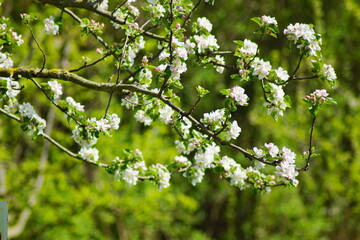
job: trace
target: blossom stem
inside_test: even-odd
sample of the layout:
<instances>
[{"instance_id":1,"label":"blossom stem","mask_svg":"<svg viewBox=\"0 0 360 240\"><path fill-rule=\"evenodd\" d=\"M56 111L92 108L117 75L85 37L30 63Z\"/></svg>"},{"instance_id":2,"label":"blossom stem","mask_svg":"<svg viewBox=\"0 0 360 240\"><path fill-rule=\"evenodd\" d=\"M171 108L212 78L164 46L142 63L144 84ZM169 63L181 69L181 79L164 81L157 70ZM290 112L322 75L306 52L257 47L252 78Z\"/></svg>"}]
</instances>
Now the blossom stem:
<instances>
[{"instance_id":1,"label":"blossom stem","mask_svg":"<svg viewBox=\"0 0 360 240\"><path fill-rule=\"evenodd\" d=\"M296 170L298 171L307 171L309 167L310 163L310 160L313 154L313 133L315 125L316 117L314 116L312 120L312 123L310 132L309 141L308 156L306 160L305 166L302 168Z\"/></svg>"},{"instance_id":2,"label":"blossom stem","mask_svg":"<svg viewBox=\"0 0 360 240\"><path fill-rule=\"evenodd\" d=\"M46 63L46 56L45 52L44 52L36 38L34 33L33 32L31 27L27 24L26 25L28 28L31 34L31 35L35 42L38 48L42 54L43 58L42 68L41 69L38 74L40 74L45 67Z\"/></svg>"}]
</instances>

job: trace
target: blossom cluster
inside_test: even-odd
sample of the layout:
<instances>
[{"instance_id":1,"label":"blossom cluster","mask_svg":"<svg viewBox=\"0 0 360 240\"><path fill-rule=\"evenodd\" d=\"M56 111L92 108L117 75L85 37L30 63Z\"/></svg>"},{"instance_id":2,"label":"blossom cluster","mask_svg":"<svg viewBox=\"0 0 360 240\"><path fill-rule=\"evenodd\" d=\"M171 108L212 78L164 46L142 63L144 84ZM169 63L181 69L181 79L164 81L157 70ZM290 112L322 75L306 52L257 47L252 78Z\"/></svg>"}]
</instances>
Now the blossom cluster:
<instances>
[{"instance_id":1,"label":"blossom cluster","mask_svg":"<svg viewBox=\"0 0 360 240\"><path fill-rule=\"evenodd\" d=\"M158 121L175 130L179 137L175 142L178 154L169 165L157 163L147 166L140 151L125 150L122 158L117 157L106 169L128 185L135 185L141 180L151 180L161 189L169 187L172 172L178 171L195 185L202 181L206 171L213 170L232 185L242 189L250 187L260 190L269 190L269 187L283 184L296 186L298 171L295 164L296 154L287 147L280 148L273 143L268 143L245 151L234 143L242 131L237 120L232 116L239 106L248 106L249 98L241 84L245 81L255 80L262 87L265 105L269 113L276 119L284 114L285 109L290 106L290 101L284 90L284 86L294 79L296 71L290 76L285 68L279 67L274 69L270 62L260 58L259 45L251 40L235 41L237 47L235 54L237 61L235 65L225 65L225 58L216 38L212 33L213 25L206 17L198 17L192 21L192 33L186 32L194 6L186 1L176 0L172 1L148 0L144 1L140 12L140 4L134 4L135 0L128 0L108 13L109 0L93 2L94 8L103 15L111 12L111 24L115 30L126 36L123 40L96 50L101 56L112 53L119 76L117 83L124 84L132 90L122 90L121 106L134 112L134 119L146 126ZM118 114L106 114L103 118L88 117L85 112L85 106L69 95L62 100L63 86L54 79L43 84L45 92L55 106L62 110L73 125L72 138L79 145L78 158L99 165L100 151L94 147L101 135L109 135L114 131L119 129L120 121ZM223 73L226 68L237 69L240 74L234 74L232 86L221 91L225 97L223 106L206 113L198 120L193 113L197 104L209 91L201 87L196 88L200 99L187 113L178 106L180 100L175 89L184 89L182 78L188 69L188 63L194 59L201 65L206 66L211 65L218 73ZM313 72L319 77L332 82L336 79L335 70L329 65L320 63L321 38L309 24L290 24L284 31L285 36L296 45L306 57L312 56L315 60ZM8 113L20 115L23 129L33 136L42 135L47 123L38 115L30 103L18 104L16 98L21 89L19 83L11 78L1 78L0 99L5 103L4 108ZM269 15L251 19L259 25L258 34L276 37L278 32L277 20ZM315 115L322 103L330 101L326 90L317 90L305 97L305 102L310 103L310 111ZM250 166L241 165L238 160L221 154L220 144L236 148L246 156L254 160L254 164ZM101 34L105 24L84 18L80 25L84 33ZM58 35L61 24L51 16L44 20L44 32L49 35ZM23 41L20 36L4 23L0 27L0 31L7 31L11 39L19 46ZM10 68L14 65L9 54L0 52L0 68ZM158 39L156 53L149 53L142 51L147 43L154 44L148 38ZM143 18L142 13L147 14L150 19L141 26L138 20ZM152 32L151 23L160 30L161 37ZM266 176L262 171L272 167L274 172ZM121 83L122 77L129 73Z\"/></svg>"},{"instance_id":2,"label":"blossom cluster","mask_svg":"<svg viewBox=\"0 0 360 240\"><path fill-rule=\"evenodd\" d=\"M310 105L309 108L310 113L314 116L316 116L323 104L336 104L336 103L333 99L329 97L329 95L325 89L318 89L316 90L310 94L305 97L304 101Z\"/></svg>"},{"instance_id":3,"label":"blossom cluster","mask_svg":"<svg viewBox=\"0 0 360 240\"><path fill-rule=\"evenodd\" d=\"M118 180L123 180L129 185L136 185L139 179L148 178L156 184L159 188L161 190L170 186L170 181L171 175L168 169L163 165L159 163L151 165L150 167L147 167L143 158L143 156L140 150L136 149L134 152L129 150L125 151L126 155L125 157L121 159L117 156L113 162L116 167L115 175Z\"/></svg>"},{"instance_id":4,"label":"blossom cluster","mask_svg":"<svg viewBox=\"0 0 360 240\"><path fill-rule=\"evenodd\" d=\"M23 126L22 124L22 130L27 131L30 136L42 135L44 130L46 126L46 121L39 116L36 112L33 107L30 103L24 103L18 105L18 111L23 118L24 122Z\"/></svg>"},{"instance_id":5,"label":"blossom cluster","mask_svg":"<svg viewBox=\"0 0 360 240\"><path fill-rule=\"evenodd\" d=\"M305 53L307 53L312 56L317 56L321 49L321 37L318 33L317 35L314 30L312 25L296 23L297 24L290 24L284 31L284 33L288 39L289 40L294 42L299 49L305 51Z\"/></svg>"},{"instance_id":6,"label":"blossom cluster","mask_svg":"<svg viewBox=\"0 0 360 240\"><path fill-rule=\"evenodd\" d=\"M0 18L0 38L2 41L0 48L1 51L5 45L10 47L15 46L19 46L24 43L24 40L22 39L22 35L19 34L11 27L7 24L8 19L4 17Z\"/></svg>"},{"instance_id":7,"label":"blossom cluster","mask_svg":"<svg viewBox=\"0 0 360 240\"><path fill-rule=\"evenodd\" d=\"M284 182L285 183L289 183L295 186L299 183L296 177L298 174L295 163L296 158L296 154L288 148L282 146L281 150L273 143L266 143L260 148L254 147L252 150L253 154L259 159L265 161L276 163L276 169L275 174L277 177L275 180L280 183ZM259 161L255 163L254 169L260 169L264 168L265 164Z\"/></svg>"},{"instance_id":8,"label":"blossom cluster","mask_svg":"<svg viewBox=\"0 0 360 240\"><path fill-rule=\"evenodd\" d=\"M267 96L267 100L264 104L264 106L268 108L268 113L269 115L273 115L276 120L278 117L279 116L283 116L283 113L285 109L289 106L285 93L281 85L278 85L270 83L269 82L268 87L270 93L268 97Z\"/></svg>"}]
</instances>

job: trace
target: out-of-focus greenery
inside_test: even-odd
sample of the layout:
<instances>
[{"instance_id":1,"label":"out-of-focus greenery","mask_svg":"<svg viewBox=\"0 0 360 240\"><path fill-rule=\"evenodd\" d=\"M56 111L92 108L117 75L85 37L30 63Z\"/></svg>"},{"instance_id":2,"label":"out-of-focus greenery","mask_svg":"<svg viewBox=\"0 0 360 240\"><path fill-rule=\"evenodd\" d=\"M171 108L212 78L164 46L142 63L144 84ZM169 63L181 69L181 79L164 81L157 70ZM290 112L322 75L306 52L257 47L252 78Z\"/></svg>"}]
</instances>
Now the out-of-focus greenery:
<instances>
[{"instance_id":1,"label":"out-of-focus greenery","mask_svg":"<svg viewBox=\"0 0 360 240\"><path fill-rule=\"evenodd\" d=\"M160 192L153 184L143 182L134 187L126 186L101 170L83 164L52 147L43 175L44 180L25 228L15 239L350 239L360 239L360 109L359 100L360 82L358 78L360 70L360 4L357 0L256 1L246 0L223 1L215 0L215 6L200 5L197 15L206 16L215 25L213 30L224 50L233 48L232 40L248 38L254 41L259 40L252 33L256 27L249 19L254 16L271 15L278 20L280 29L284 29L289 23L314 23L316 31L322 34L326 62L334 65L338 78L335 88L329 92L338 103L335 107L324 109L317 120L315 132L315 143L321 156L312 161L309 171L299 176L299 186L293 189L276 188L269 194L261 195L248 191L239 191L216 176L208 175L204 182L195 187L179 176L175 175L172 188ZM70 26L75 22L64 14L63 28L67 30L56 37L46 36L42 31L42 20L50 15L59 16L60 11L30 0L18 1L7 0L3 5L2 14L15 21L16 30L22 33L26 44L18 48L13 57L15 65L40 66L42 58L25 26L21 25L19 14L25 12L34 12L40 21L32 26L46 53L48 67L77 68L82 55L96 60L94 49L99 46L91 38L79 35L79 29ZM10 227L17 223L23 210L27 207L39 173L39 163L44 143L40 138L34 142L21 132L20 127L13 121L1 116L0 141L0 162L6 173L6 191L2 190L0 198L9 201L10 213ZM305 150L310 123L304 105L300 103L287 111L285 117L276 122L265 114L266 110L260 105L252 105L236 114L243 131L238 141L246 148L272 141L280 146L288 146L298 151ZM115 99L110 109L122 116L121 130L111 137L105 137L96 145L102 152L104 161L110 161L113 156L121 155L121 148L140 148L148 162L155 161L166 162L175 157L176 151L172 145L171 135L165 126L160 125L150 129L140 127L120 106L120 99ZM184 84L189 87L207 82L211 83L213 95L202 101L197 109L200 113L220 104L221 100L215 96L216 91L231 81L230 72L220 75L211 70L201 71L192 70L184 75ZM265 39L261 45L261 57L271 61L273 65L294 69L297 61L287 48L284 36L280 35L279 39ZM88 106L93 106L93 114L101 117L108 95L89 95L84 88L63 84L67 95L74 95ZM300 102L308 89L323 88L327 86L315 81L306 81L289 85L285 90L295 96ZM71 139L65 122L55 122L52 136L71 148L76 148ZM101 66L82 72L83 76L91 76L94 81L110 76L112 69L103 62ZM42 115L47 116L49 110L42 95L39 93L23 97L22 101L31 101L42 109ZM259 99L262 93L258 86L250 84L245 87L251 99ZM197 100L193 91L184 103L190 106ZM55 111L56 119L62 119L62 113ZM35 88L30 83L27 88ZM69 65L78 62L77 66Z\"/></svg>"}]
</instances>

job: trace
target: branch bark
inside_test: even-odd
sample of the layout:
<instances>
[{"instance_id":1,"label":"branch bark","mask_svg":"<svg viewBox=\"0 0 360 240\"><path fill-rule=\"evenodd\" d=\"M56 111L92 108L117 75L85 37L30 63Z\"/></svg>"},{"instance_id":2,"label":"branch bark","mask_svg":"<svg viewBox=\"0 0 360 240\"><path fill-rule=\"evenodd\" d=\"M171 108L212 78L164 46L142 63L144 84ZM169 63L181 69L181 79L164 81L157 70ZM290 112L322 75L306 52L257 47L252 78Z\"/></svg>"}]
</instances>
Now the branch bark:
<instances>
[{"instance_id":1,"label":"branch bark","mask_svg":"<svg viewBox=\"0 0 360 240\"><path fill-rule=\"evenodd\" d=\"M126 22L114 16L111 12L95 8L88 0L39 0L40 2L44 4L48 4L52 5L61 9L68 8L76 8L85 9L89 11L93 12L110 20L114 22L122 25L126 24ZM143 31L142 34L143 35L160 41L167 42L166 38L147 31Z\"/></svg>"}]
</instances>

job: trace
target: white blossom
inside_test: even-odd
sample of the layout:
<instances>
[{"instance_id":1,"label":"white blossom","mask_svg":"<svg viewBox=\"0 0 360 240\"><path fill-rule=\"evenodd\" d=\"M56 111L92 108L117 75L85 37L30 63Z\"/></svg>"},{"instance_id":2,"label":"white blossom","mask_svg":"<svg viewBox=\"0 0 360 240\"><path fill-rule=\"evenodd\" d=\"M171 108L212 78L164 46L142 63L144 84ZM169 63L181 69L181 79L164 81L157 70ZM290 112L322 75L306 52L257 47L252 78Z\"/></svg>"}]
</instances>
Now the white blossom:
<instances>
[{"instance_id":1,"label":"white blossom","mask_svg":"<svg viewBox=\"0 0 360 240\"><path fill-rule=\"evenodd\" d=\"M171 117L174 113L173 109L167 105L164 106L166 107L159 109L160 116L159 114L160 119L166 123L166 124L170 123L172 119Z\"/></svg>"},{"instance_id":2,"label":"white blossom","mask_svg":"<svg viewBox=\"0 0 360 240\"><path fill-rule=\"evenodd\" d=\"M187 60L188 59L188 55L187 51L185 47L179 46L181 47L176 47L174 51L173 50L174 57L176 57L180 58L184 60Z\"/></svg>"},{"instance_id":3,"label":"white blossom","mask_svg":"<svg viewBox=\"0 0 360 240\"><path fill-rule=\"evenodd\" d=\"M259 158L263 158L265 155L264 151L263 150L256 147L254 147L253 150L255 154L255 156Z\"/></svg>"},{"instance_id":4,"label":"white blossom","mask_svg":"<svg viewBox=\"0 0 360 240\"><path fill-rule=\"evenodd\" d=\"M216 63L221 65L225 65L225 61L224 57L220 56L221 55L216 55L215 58ZM222 73L223 73L224 69L224 67L222 66L215 65L215 68L217 72Z\"/></svg>"},{"instance_id":5,"label":"white blossom","mask_svg":"<svg viewBox=\"0 0 360 240\"><path fill-rule=\"evenodd\" d=\"M123 12L122 12L120 8L118 8L112 15L118 19L118 20L122 21L126 18L127 14ZM115 22L111 22L115 29L119 29L121 26L121 25Z\"/></svg>"},{"instance_id":6,"label":"white blossom","mask_svg":"<svg viewBox=\"0 0 360 240\"><path fill-rule=\"evenodd\" d=\"M275 70L275 72L278 78L284 81L288 80L289 77L288 72L281 67L279 67L279 68Z\"/></svg>"},{"instance_id":7,"label":"white blossom","mask_svg":"<svg viewBox=\"0 0 360 240\"><path fill-rule=\"evenodd\" d=\"M212 25L208 19L204 17L200 18L198 18L197 21L198 25L202 28L203 28L209 32L211 32L212 28Z\"/></svg>"},{"instance_id":8,"label":"white blossom","mask_svg":"<svg viewBox=\"0 0 360 240\"><path fill-rule=\"evenodd\" d=\"M89 161L97 162L99 158L99 152L96 148L92 148L82 147L80 151L79 152L80 157Z\"/></svg>"},{"instance_id":9,"label":"white blossom","mask_svg":"<svg viewBox=\"0 0 360 240\"><path fill-rule=\"evenodd\" d=\"M225 137L227 141L231 140L232 139L236 139L240 134L241 133L241 129L238 125L237 121L233 121L230 126L230 128L228 132L226 132Z\"/></svg>"},{"instance_id":10,"label":"white blossom","mask_svg":"<svg viewBox=\"0 0 360 240\"><path fill-rule=\"evenodd\" d=\"M138 110L134 116L136 120L142 123L146 126L147 126L151 125L152 121L152 119L147 115L146 115L145 111L142 110Z\"/></svg>"},{"instance_id":11,"label":"white blossom","mask_svg":"<svg viewBox=\"0 0 360 240\"><path fill-rule=\"evenodd\" d=\"M67 96L66 101L69 105L70 106L74 108L78 111L80 112L84 112L84 106L79 103L77 103L72 97L68 97Z\"/></svg>"},{"instance_id":12,"label":"white blossom","mask_svg":"<svg viewBox=\"0 0 360 240\"><path fill-rule=\"evenodd\" d=\"M172 73L177 77L175 78L179 78L180 74L181 74L187 71L187 67L184 61L183 63L179 58L175 58L177 59L173 60L173 64L171 66L170 64L170 69Z\"/></svg>"},{"instance_id":13,"label":"white blossom","mask_svg":"<svg viewBox=\"0 0 360 240\"><path fill-rule=\"evenodd\" d=\"M164 5L158 4L154 5L152 8L152 12L151 12L154 18L158 18L157 19L165 16L166 11L164 7L162 6Z\"/></svg>"},{"instance_id":14,"label":"white blossom","mask_svg":"<svg viewBox=\"0 0 360 240\"><path fill-rule=\"evenodd\" d=\"M190 154L190 152L186 147L184 143L178 140L175 141L175 146L177 150L180 154Z\"/></svg>"},{"instance_id":15,"label":"white blossom","mask_svg":"<svg viewBox=\"0 0 360 240\"><path fill-rule=\"evenodd\" d=\"M295 163L296 154L289 149L285 147L283 147L282 150L282 158L286 161L290 163Z\"/></svg>"},{"instance_id":16,"label":"white blossom","mask_svg":"<svg viewBox=\"0 0 360 240\"><path fill-rule=\"evenodd\" d=\"M55 80L53 81L49 81L48 84L54 95L54 97L55 101L59 99L63 92L62 91L62 85Z\"/></svg>"},{"instance_id":17,"label":"white blossom","mask_svg":"<svg viewBox=\"0 0 360 240\"><path fill-rule=\"evenodd\" d=\"M189 177L191 179L191 183L194 187L197 183L200 183L203 179L204 174L205 174L204 170L200 167L195 165L196 166L191 167L189 171L185 173L184 174L185 177Z\"/></svg>"},{"instance_id":18,"label":"white blossom","mask_svg":"<svg viewBox=\"0 0 360 240\"><path fill-rule=\"evenodd\" d=\"M133 94L125 96L121 101L121 105L124 106L128 109L135 109L133 108L139 104L139 100L137 95L138 94L134 93Z\"/></svg>"},{"instance_id":19,"label":"white blossom","mask_svg":"<svg viewBox=\"0 0 360 240\"><path fill-rule=\"evenodd\" d=\"M240 52L247 55L256 55L258 47L259 46L255 43L247 39L244 40L244 45L240 48Z\"/></svg>"},{"instance_id":20,"label":"white blossom","mask_svg":"<svg viewBox=\"0 0 360 240\"><path fill-rule=\"evenodd\" d=\"M195 35L194 38L197 44L198 49L198 53L206 53L207 50L216 50L220 47L218 46L216 38L212 35L206 35L208 36L200 35L202 36Z\"/></svg>"},{"instance_id":21,"label":"white blossom","mask_svg":"<svg viewBox=\"0 0 360 240\"><path fill-rule=\"evenodd\" d=\"M324 64L323 69L323 74L326 79L330 81L334 81L337 77L335 72L331 65L328 65Z\"/></svg>"},{"instance_id":22,"label":"white blossom","mask_svg":"<svg viewBox=\"0 0 360 240\"><path fill-rule=\"evenodd\" d=\"M129 167L121 173L121 177L129 186L133 185L137 185L136 184L138 180L139 175L139 171L135 170L130 167Z\"/></svg>"},{"instance_id":23,"label":"white blossom","mask_svg":"<svg viewBox=\"0 0 360 240\"><path fill-rule=\"evenodd\" d=\"M194 158L195 162L199 167L204 168L210 168L213 166L214 158L219 154L220 150L220 148L214 143L211 145L207 145L206 149L205 151L201 150L200 150L195 154Z\"/></svg>"},{"instance_id":24,"label":"white blossom","mask_svg":"<svg viewBox=\"0 0 360 240\"><path fill-rule=\"evenodd\" d=\"M276 25L278 24L275 18L273 17L265 16L265 15L261 17L262 21L266 24L272 24Z\"/></svg>"},{"instance_id":25,"label":"white blossom","mask_svg":"<svg viewBox=\"0 0 360 240\"><path fill-rule=\"evenodd\" d=\"M0 80L5 80L7 84L7 90L5 94L10 98L15 98L20 92L20 87L18 82L16 81L12 81L12 79L10 78L0 78Z\"/></svg>"},{"instance_id":26,"label":"white blossom","mask_svg":"<svg viewBox=\"0 0 360 240\"><path fill-rule=\"evenodd\" d=\"M259 170L265 167L265 164L259 161L255 161L254 164L254 168L255 170Z\"/></svg>"},{"instance_id":27,"label":"white blossom","mask_svg":"<svg viewBox=\"0 0 360 240\"><path fill-rule=\"evenodd\" d=\"M76 143L83 147L90 147L96 144L98 139L94 136L93 136L86 130L87 129L83 130L78 126L76 126L72 132L72 137ZM82 135L86 134L85 135L85 136Z\"/></svg>"},{"instance_id":28,"label":"white blossom","mask_svg":"<svg viewBox=\"0 0 360 240\"><path fill-rule=\"evenodd\" d=\"M95 124L95 129L99 131L104 132L108 131L111 127L108 120L104 118L101 119L96 121Z\"/></svg>"},{"instance_id":29,"label":"white blossom","mask_svg":"<svg viewBox=\"0 0 360 240\"><path fill-rule=\"evenodd\" d=\"M230 179L230 184L233 185L240 187L245 184L245 181L247 178L246 170L241 168L242 167L237 167L232 173L231 171L229 175Z\"/></svg>"},{"instance_id":30,"label":"white blossom","mask_svg":"<svg viewBox=\"0 0 360 240\"><path fill-rule=\"evenodd\" d=\"M216 124L222 124L225 119L224 120L225 114L225 109L218 109L209 113L205 113L202 118L201 121L202 122L209 125ZM215 127L218 128L219 128L219 126Z\"/></svg>"},{"instance_id":31,"label":"white blossom","mask_svg":"<svg viewBox=\"0 0 360 240\"><path fill-rule=\"evenodd\" d=\"M4 110L8 113L15 114L16 112L17 110L18 112L18 103L16 99L9 99L8 104L6 105L4 105Z\"/></svg>"},{"instance_id":32,"label":"white blossom","mask_svg":"<svg viewBox=\"0 0 360 240\"><path fill-rule=\"evenodd\" d=\"M282 86L270 83L269 85L271 88L270 93L271 93L270 97L271 96L268 100L269 101L265 103L264 106L268 107L268 114L275 113L275 118L276 120L278 115L282 116L283 115L283 111L287 108L287 105L285 101L285 93L283 90Z\"/></svg>"},{"instance_id":33,"label":"white blossom","mask_svg":"<svg viewBox=\"0 0 360 240\"><path fill-rule=\"evenodd\" d=\"M160 61L165 59L169 57L170 57L170 53L166 51L162 51L159 56L159 59Z\"/></svg>"},{"instance_id":34,"label":"white blossom","mask_svg":"<svg viewBox=\"0 0 360 240\"><path fill-rule=\"evenodd\" d=\"M248 97L245 93L245 91L242 87L238 86L235 86L231 88L231 91L229 95L232 98L240 105L243 106L247 105Z\"/></svg>"},{"instance_id":35,"label":"white blossom","mask_svg":"<svg viewBox=\"0 0 360 240\"><path fill-rule=\"evenodd\" d=\"M36 115L37 115L33 107L30 103L22 103L24 104L19 104L19 112L22 117L26 117L31 119Z\"/></svg>"},{"instance_id":36,"label":"white blossom","mask_svg":"<svg viewBox=\"0 0 360 240\"><path fill-rule=\"evenodd\" d=\"M55 24L54 20L52 16L50 16L50 18L45 19L44 22L45 25L44 29L46 34L51 35L49 34L55 35L59 34L59 26Z\"/></svg>"},{"instance_id":37,"label":"white blossom","mask_svg":"<svg viewBox=\"0 0 360 240\"><path fill-rule=\"evenodd\" d=\"M142 171L146 171L147 169L146 165L144 161L140 161L135 163L134 162L133 169L137 169Z\"/></svg>"},{"instance_id":38,"label":"white blossom","mask_svg":"<svg viewBox=\"0 0 360 240\"><path fill-rule=\"evenodd\" d=\"M232 159L232 158L225 156L224 156L219 162L222 167L224 168L224 170L228 172L233 167L237 167L241 166Z\"/></svg>"},{"instance_id":39,"label":"white blossom","mask_svg":"<svg viewBox=\"0 0 360 240\"><path fill-rule=\"evenodd\" d=\"M271 157L276 157L279 152L279 149L275 144L271 143L266 143L263 145L267 148L269 153Z\"/></svg>"},{"instance_id":40,"label":"white blossom","mask_svg":"<svg viewBox=\"0 0 360 240\"><path fill-rule=\"evenodd\" d=\"M288 40L292 41L296 44L298 48L302 48L310 50L309 51L310 55L315 56L317 52L321 50L320 43L321 45L321 40L320 35L316 35L315 32L311 26L307 24L301 24L297 23L294 25L290 24L284 31L284 33L288 39ZM302 39L306 41L306 42L301 41Z\"/></svg>"},{"instance_id":41,"label":"white blossom","mask_svg":"<svg viewBox=\"0 0 360 240\"><path fill-rule=\"evenodd\" d=\"M121 119L119 118L117 114L111 114L109 118L110 129L111 128L113 130L117 130L119 127Z\"/></svg>"},{"instance_id":42,"label":"white blossom","mask_svg":"<svg viewBox=\"0 0 360 240\"><path fill-rule=\"evenodd\" d=\"M182 167L190 166L191 164L191 162L184 156L175 156L174 160L175 160L176 163Z\"/></svg>"},{"instance_id":43,"label":"white blossom","mask_svg":"<svg viewBox=\"0 0 360 240\"><path fill-rule=\"evenodd\" d=\"M316 90L311 94L314 95L318 98L325 98L329 95L325 89L318 89Z\"/></svg>"},{"instance_id":44,"label":"white blossom","mask_svg":"<svg viewBox=\"0 0 360 240\"><path fill-rule=\"evenodd\" d=\"M269 73L271 69L271 67L270 62L266 61L266 63L264 60L257 58L256 57L251 65L251 66L253 69L253 75L256 76L261 80L265 78L266 78Z\"/></svg>"},{"instance_id":45,"label":"white blossom","mask_svg":"<svg viewBox=\"0 0 360 240\"><path fill-rule=\"evenodd\" d=\"M289 180L292 180L295 185L297 185L298 181L294 178L298 175L298 171L297 173L295 164L285 160L280 163L280 165L276 166L276 170L275 174L281 177L285 178Z\"/></svg>"},{"instance_id":46,"label":"white blossom","mask_svg":"<svg viewBox=\"0 0 360 240\"><path fill-rule=\"evenodd\" d=\"M7 69L13 67L13 62L12 60L7 54L3 53L0 52L0 68L4 68Z\"/></svg>"},{"instance_id":47,"label":"white blossom","mask_svg":"<svg viewBox=\"0 0 360 240\"><path fill-rule=\"evenodd\" d=\"M155 165L155 168L158 174L159 182L159 187L160 191L164 188L166 188L170 186L169 180L170 182L171 175L167 169L166 168L166 167L159 163Z\"/></svg>"},{"instance_id":48,"label":"white blossom","mask_svg":"<svg viewBox=\"0 0 360 240\"><path fill-rule=\"evenodd\" d=\"M24 40L22 39L22 35L18 35L16 31L15 33L12 29L8 30L10 31L11 35L15 40L18 46L19 46L24 43Z\"/></svg>"},{"instance_id":49,"label":"white blossom","mask_svg":"<svg viewBox=\"0 0 360 240\"><path fill-rule=\"evenodd\" d=\"M46 121L44 119L37 115L34 116L35 121L37 134L39 135L43 134L43 132L46 126ZM33 134L28 134L31 135Z\"/></svg>"},{"instance_id":50,"label":"white blossom","mask_svg":"<svg viewBox=\"0 0 360 240\"><path fill-rule=\"evenodd\" d=\"M166 67L167 69L168 64L162 64L156 67L158 68L154 69L158 71L158 72L162 72L165 71Z\"/></svg>"}]
</instances>

